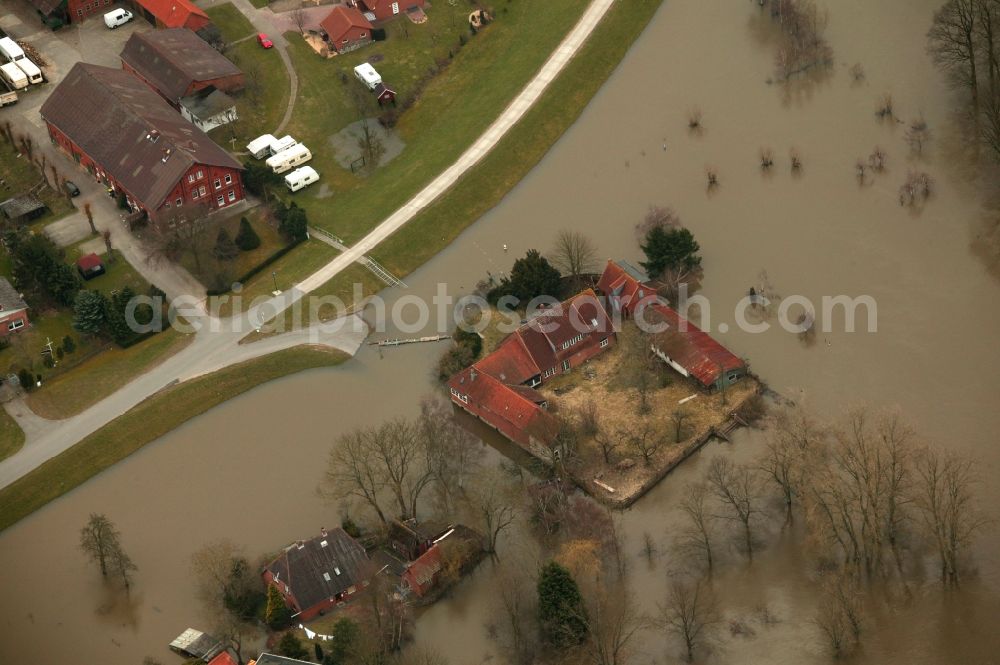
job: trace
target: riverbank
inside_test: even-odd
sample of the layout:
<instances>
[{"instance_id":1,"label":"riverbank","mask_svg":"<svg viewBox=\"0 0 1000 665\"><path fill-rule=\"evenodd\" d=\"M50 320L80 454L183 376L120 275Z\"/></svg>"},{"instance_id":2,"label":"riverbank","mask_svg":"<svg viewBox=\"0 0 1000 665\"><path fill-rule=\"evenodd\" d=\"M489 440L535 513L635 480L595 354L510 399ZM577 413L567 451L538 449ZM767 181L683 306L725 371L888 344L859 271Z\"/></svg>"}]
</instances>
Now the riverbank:
<instances>
[{"instance_id":1,"label":"riverbank","mask_svg":"<svg viewBox=\"0 0 1000 665\"><path fill-rule=\"evenodd\" d=\"M338 365L349 358L347 354L330 349L315 347L295 347L232 366L216 372L163 390L10 485L0 490L0 532L6 528L175 428L221 403L269 381L308 369Z\"/></svg>"}]
</instances>

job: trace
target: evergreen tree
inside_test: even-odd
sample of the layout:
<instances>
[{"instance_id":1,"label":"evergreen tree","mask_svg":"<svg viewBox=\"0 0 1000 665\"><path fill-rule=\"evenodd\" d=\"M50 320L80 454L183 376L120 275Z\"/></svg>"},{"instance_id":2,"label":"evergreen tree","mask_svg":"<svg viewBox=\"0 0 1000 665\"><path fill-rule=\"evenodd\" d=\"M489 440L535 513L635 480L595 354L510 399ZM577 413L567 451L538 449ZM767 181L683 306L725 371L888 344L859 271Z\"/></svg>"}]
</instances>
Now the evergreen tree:
<instances>
[{"instance_id":1,"label":"evergreen tree","mask_svg":"<svg viewBox=\"0 0 1000 665\"><path fill-rule=\"evenodd\" d=\"M517 298L521 306L525 305L532 299L541 295L557 297L560 291L561 283L561 274L537 250L533 249L527 252L526 256L515 261L509 278L504 278L500 284L488 293L487 299L494 305L503 295L510 295Z\"/></svg>"},{"instance_id":2,"label":"evergreen tree","mask_svg":"<svg viewBox=\"0 0 1000 665\"><path fill-rule=\"evenodd\" d=\"M308 231L308 222L306 212L297 206L294 201L287 207L281 205L276 212L279 219L279 230L289 243L296 243L306 239Z\"/></svg>"},{"instance_id":3,"label":"evergreen tree","mask_svg":"<svg viewBox=\"0 0 1000 665\"><path fill-rule=\"evenodd\" d=\"M20 386L27 392L31 392L36 387L31 372L25 368L21 368L17 374Z\"/></svg>"},{"instance_id":4,"label":"evergreen tree","mask_svg":"<svg viewBox=\"0 0 1000 665\"><path fill-rule=\"evenodd\" d=\"M291 618L291 612L287 606L283 597L276 587L272 585L268 585L267 592L267 599L265 613L265 621L272 630L280 630L285 628L290 624Z\"/></svg>"},{"instance_id":5,"label":"evergreen tree","mask_svg":"<svg viewBox=\"0 0 1000 665\"><path fill-rule=\"evenodd\" d=\"M654 226L647 232L644 244L640 246L647 258L647 262L640 262L644 269L653 277L658 277L668 270L694 270L700 266L701 259L698 255L700 247L689 230L682 228L665 228L661 226Z\"/></svg>"},{"instance_id":6,"label":"evergreen tree","mask_svg":"<svg viewBox=\"0 0 1000 665\"><path fill-rule=\"evenodd\" d=\"M107 321L108 302L100 292L87 290L81 290L77 295L73 305L74 313L72 324L74 329L86 334L97 335L103 331Z\"/></svg>"},{"instance_id":7,"label":"evergreen tree","mask_svg":"<svg viewBox=\"0 0 1000 665\"><path fill-rule=\"evenodd\" d=\"M238 248L243 251L250 251L258 248L261 244L261 240L250 224L246 217L242 217L240 221L240 225L238 233L235 239L235 243Z\"/></svg>"},{"instance_id":8,"label":"evergreen tree","mask_svg":"<svg viewBox=\"0 0 1000 665\"><path fill-rule=\"evenodd\" d=\"M221 260L233 260L239 253L239 249L233 241L225 228L220 228L213 251L214 256Z\"/></svg>"},{"instance_id":9,"label":"evergreen tree","mask_svg":"<svg viewBox=\"0 0 1000 665\"><path fill-rule=\"evenodd\" d=\"M351 653L359 636L358 625L348 617L341 617L333 626L333 635L328 647L326 655L323 661L324 665L344 665Z\"/></svg>"},{"instance_id":10,"label":"evergreen tree","mask_svg":"<svg viewBox=\"0 0 1000 665\"><path fill-rule=\"evenodd\" d=\"M309 656L309 652L302 644L298 637L292 632L286 632L282 637L278 644L277 649L278 654L290 658L302 660Z\"/></svg>"},{"instance_id":11,"label":"evergreen tree","mask_svg":"<svg viewBox=\"0 0 1000 665\"><path fill-rule=\"evenodd\" d=\"M579 644L587 634L586 616L580 592L577 584L568 570L556 562L550 562L541 571L538 583L538 608L541 631L546 641L553 645L563 647Z\"/></svg>"},{"instance_id":12,"label":"evergreen tree","mask_svg":"<svg viewBox=\"0 0 1000 665\"><path fill-rule=\"evenodd\" d=\"M76 347L75 341L73 339L70 335L66 335L63 339L62 346L66 353L72 353L75 351Z\"/></svg>"}]
</instances>

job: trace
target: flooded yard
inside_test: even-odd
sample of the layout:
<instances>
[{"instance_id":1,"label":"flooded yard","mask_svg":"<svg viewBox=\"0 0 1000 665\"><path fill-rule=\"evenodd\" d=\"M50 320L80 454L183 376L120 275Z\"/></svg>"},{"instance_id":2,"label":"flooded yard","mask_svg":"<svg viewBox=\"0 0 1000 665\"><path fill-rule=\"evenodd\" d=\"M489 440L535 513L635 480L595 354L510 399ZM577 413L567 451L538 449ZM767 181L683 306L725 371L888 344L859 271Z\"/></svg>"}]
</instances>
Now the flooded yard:
<instances>
[{"instance_id":1,"label":"flooded yard","mask_svg":"<svg viewBox=\"0 0 1000 665\"><path fill-rule=\"evenodd\" d=\"M990 273L976 242L987 214L952 119L952 97L926 55L925 38L936 0L827 3L834 65L828 76L788 93L767 81L773 74L772 28L758 17L756 4L713 0L669 0L586 112L527 179L445 251L407 279L407 294L431 298L439 282L448 282L452 294L470 293L486 271L502 273L529 248L549 249L559 229L571 227L587 233L605 258L639 259L634 228L650 205L671 205L699 241L705 272L701 293L711 300L709 330L775 390L830 419L854 404L897 405L929 444L975 455L984 480L978 494L989 517L999 518L1000 355L996 347L1000 318L1000 281ZM338 368L313 371L266 385L190 422L0 535L0 564L7 590L0 602L0 662L139 663L146 654L175 663L165 645L186 628L206 625L190 576L189 555L209 540L228 537L255 553L271 552L342 517L315 492L330 445L347 428L418 411L420 397L433 389L435 356L422 344L383 350L365 346L354 360ZM975 543L976 574L958 591L945 593L932 579L916 587L908 603L871 602L863 649L851 662L885 665L989 662L999 652L1000 536L994 527ZM714 581L730 616L751 618L762 603L780 620L748 637L728 635L716 644L706 662L773 665L830 662L811 619L816 602L810 562L800 556L798 526L781 531L780 519L771 520L764 547L749 567L736 551L725 552ZM683 484L700 475L717 454L749 462L762 446L760 433L741 429L729 444L711 443L621 516L632 586L642 610L653 612L663 599ZM819 303L825 295L870 296L877 304L877 332L847 332L839 319L810 346L776 327L756 335L735 326L735 305L764 269L777 292ZM416 642L437 648L455 665L505 662L504 653L486 634L496 610L492 565L486 562L450 596L424 612L417 622ZM139 572L129 601L106 598L99 578L78 549L79 530L90 512L103 512L116 522ZM924 116L934 135L920 158L909 157L902 124L876 121L876 102L889 91L900 119ZM920 209L899 206L898 191L911 168L931 173L937 188ZM650 630L635 647L634 664L672 662L678 648ZM854 164L878 146L888 154L887 169L859 185ZM500 556L535 561L536 549L507 534ZM702 134L688 133L688 112L693 106L702 110ZM769 174L760 173L760 148L772 148L776 164ZM647 532L661 553L650 562L640 553ZM793 147L802 158L801 174L792 175L787 156ZM718 172L719 187L706 190L706 167ZM867 75L858 83L848 72L861 62Z\"/></svg>"}]
</instances>

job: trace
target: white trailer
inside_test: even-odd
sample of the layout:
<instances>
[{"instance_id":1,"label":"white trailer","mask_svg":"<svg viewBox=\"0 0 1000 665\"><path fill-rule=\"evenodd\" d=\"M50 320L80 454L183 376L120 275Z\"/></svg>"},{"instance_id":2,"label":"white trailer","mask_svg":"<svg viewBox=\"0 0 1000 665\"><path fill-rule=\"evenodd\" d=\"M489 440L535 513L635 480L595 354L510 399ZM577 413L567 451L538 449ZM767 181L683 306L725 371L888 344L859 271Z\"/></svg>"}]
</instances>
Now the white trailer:
<instances>
[{"instance_id":1,"label":"white trailer","mask_svg":"<svg viewBox=\"0 0 1000 665\"><path fill-rule=\"evenodd\" d=\"M310 160L312 156L310 151L303 144L296 144L290 148L268 158L266 161L267 166L272 169L274 173L279 174L287 171L294 167L304 163Z\"/></svg>"},{"instance_id":2,"label":"white trailer","mask_svg":"<svg viewBox=\"0 0 1000 665\"><path fill-rule=\"evenodd\" d=\"M0 75L10 88L15 91L21 89L27 88L29 84L27 76L13 63L5 63L0 66Z\"/></svg>"},{"instance_id":3,"label":"white trailer","mask_svg":"<svg viewBox=\"0 0 1000 665\"><path fill-rule=\"evenodd\" d=\"M291 192L295 192L319 180L319 175L311 166L305 166L297 169L288 174L284 178L285 184Z\"/></svg>"},{"instance_id":4,"label":"white trailer","mask_svg":"<svg viewBox=\"0 0 1000 665\"><path fill-rule=\"evenodd\" d=\"M247 151L256 159L260 159L271 154L270 149L271 144L275 141L275 137L270 134L265 134L251 141L246 147Z\"/></svg>"},{"instance_id":5,"label":"white trailer","mask_svg":"<svg viewBox=\"0 0 1000 665\"><path fill-rule=\"evenodd\" d=\"M276 155L294 146L298 143L292 136L287 135L279 139L273 139L269 147L270 153L272 155Z\"/></svg>"},{"instance_id":6,"label":"white trailer","mask_svg":"<svg viewBox=\"0 0 1000 665\"><path fill-rule=\"evenodd\" d=\"M354 68L354 72L357 79L363 83L369 90L374 90L382 81L381 77L371 64L367 63L362 63Z\"/></svg>"},{"instance_id":7,"label":"white trailer","mask_svg":"<svg viewBox=\"0 0 1000 665\"><path fill-rule=\"evenodd\" d=\"M12 39L8 37L2 37L0 40L0 55L4 59L11 62L25 58L25 53L17 43Z\"/></svg>"},{"instance_id":8,"label":"white trailer","mask_svg":"<svg viewBox=\"0 0 1000 665\"><path fill-rule=\"evenodd\" d=\"M27 78L30 84L42 84L44 80L41 70L28 58L21 58L23 59L16 60L14 64L22 71Z\"/></svg>"}]
</instances>

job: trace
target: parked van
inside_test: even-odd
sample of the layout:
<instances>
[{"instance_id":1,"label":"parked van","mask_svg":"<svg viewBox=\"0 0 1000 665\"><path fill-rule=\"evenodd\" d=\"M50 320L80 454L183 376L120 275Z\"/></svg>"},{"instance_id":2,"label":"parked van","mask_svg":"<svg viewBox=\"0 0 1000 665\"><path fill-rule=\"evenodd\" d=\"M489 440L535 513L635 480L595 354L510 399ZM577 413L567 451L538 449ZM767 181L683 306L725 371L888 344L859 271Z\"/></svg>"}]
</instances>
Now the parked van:
<instances>
[{"instance_id":1,"label":"parked van","mask_svg":"<svg viewBox=\"0 0 1000 665\"><path fill-rule=\"evenodd\" d=\"M0 40L0 54L5 60L10 61L19 60L26 57L25 56L24 52L14 40L8 37L2 37Z\"/></svg>"},{"instance_id":2,"label":"parked van","mask_svg":"<svg viewBox=\"0 0 1000 665\"><path fill-rule=\"evenodd\" d=\"M114 29L132 20L133 14L127 10L119 8L105 14L104 15L104 22L109 29Z\"/></svg>"},{"instance_id":3,"label":"parked van","mask_svg":"<svg viewBox=\"0 0 1000 665\"><path fill-rule=\"evenodd\" d=\"M270 157L266 161L267 166L272 169L274 173L279 174L289 170L294 167L304 163L310 160L312 156L310 151L303 144L296 144L290 148Z\"/></svg>"},{"instance_id":4,"label":"parked van","mask_svg":"<svg viewBox=\"0 0 1000 665\"><path fill-rule=\"evenodd\" d=\"M0 75L12 90L17 90L29 87L28 80L26 75L20 70L16 64L12 63L5 63L0 66Z\"/></svg>"},{"instance_id":5,"label":"parked van","mask_svg":"<svg viewBox=\"0 0 1000 665\"><path fill-rule=\"evenodd\" d=\"M271 154L270 149L271 144L276 140L271 134L265 134L253 140L247 144L246 149L255 159L260 159Z\"/></svg>"},{"instance_id":6,"label":"parked van","mask_svg":"<svg viewBox=\"0 0 1000 665\"><path fill-rule=\"evenodd\" d=\"M41 70L28 58L23 58L18 60L14 63L26 76L30 84L40 84L44 82Z\"/></svg>"},{"instance_id":7,"label":"parked van","mask_svg":"<svg viewBox=\"0 0 1000 665\"><path fill-rule=\"evenodd\" d=\"M360 81L370 90L374 90L382 81L381 77L371 64L367 63L362 63L354 68L356 78Z\"/></svg>"},{"instance_id":8,"label":"parked van","mask_svg":"<svg viewBox=\"0 0 1000 665\"><path fill-rule=\"evenodd\" d=\"M294 146L298 143L292 136L287 135L279 139L274 139L271 143L269 148L271 155L275 155Z\"/></svg>"},{"instance_id":9,"label":"parked van","mask_svg":"<svg viewBox=\"0 0 1000 665\"><path fill-rule=\"evenodd\" d=\"M311 166L305 166L295 170L284 177L285 184L291 192L295 192L319 180L319 175Z\"/></svg>"}]
</instances>

